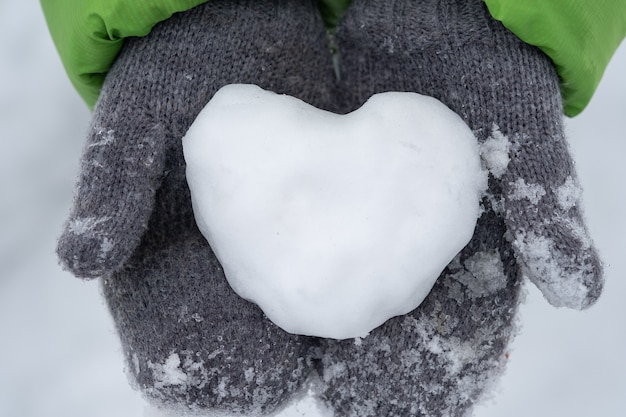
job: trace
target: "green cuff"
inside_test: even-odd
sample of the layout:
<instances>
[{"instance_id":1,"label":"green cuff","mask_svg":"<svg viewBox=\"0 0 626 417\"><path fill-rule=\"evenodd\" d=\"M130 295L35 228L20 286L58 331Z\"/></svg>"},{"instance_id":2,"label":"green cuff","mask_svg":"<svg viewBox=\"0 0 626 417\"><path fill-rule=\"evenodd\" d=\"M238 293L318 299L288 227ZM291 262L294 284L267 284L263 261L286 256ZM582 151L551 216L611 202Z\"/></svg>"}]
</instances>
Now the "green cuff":
<instances>
[{"instance_id":1,"label":"green cuff","mask_svg":"<svg viewBox=\"0 0 626 417\"><path fill-rule=\"evenodd\" d=\"M187 10L208 0L162 0L158 1L88 0L41 0L41 4L51 35L70 80L80 95L92 110L97 100L106 75L122 46L123 38L147 35L155 24L168 18L174 13Z\"/></svg>"},{"instance_id":2,"label":"green cuff","mask_svg":"<svg viewBox=\"0 0 626 417\"><path fill-rule=\"evenodd\" d=\"M564 103L564 113L571 117L578 114L587 106L595 91L613 54L626 35L626 0L484 0L494 18L500 21L510 30L525 42L537 46L552 59L561 79L561 87Z\"/></svg>"}]
</instances>

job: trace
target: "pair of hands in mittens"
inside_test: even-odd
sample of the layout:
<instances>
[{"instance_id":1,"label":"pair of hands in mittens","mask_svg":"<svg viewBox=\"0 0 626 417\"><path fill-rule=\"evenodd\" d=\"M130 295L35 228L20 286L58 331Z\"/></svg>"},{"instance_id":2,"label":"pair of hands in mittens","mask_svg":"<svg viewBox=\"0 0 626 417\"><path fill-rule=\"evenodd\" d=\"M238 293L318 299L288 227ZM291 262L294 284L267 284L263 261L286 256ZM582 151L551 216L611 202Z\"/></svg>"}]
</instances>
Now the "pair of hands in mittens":
<instances>
[{"instance_id":1,"label":"pair of hands in mittens","mask_svg":"<svg viewBox=\"0 0 626 417\"><path fill-rule=\"evenodd\" d=\"M341 78L336 79L323 25L315 2L214 0L161 22L147 37L128 40L107 77L94 115L85 147L74 204L57 250L64 266L81 278L103 277L104 294L116 324L134 380L147 396L161 404L181 405L191 409L217 409L235 413L272 412L303 387L310 375L320 374L319 395L338 415L380 416L396 414L422 416L457 415L471 407L491 377L499 372L514 325L521 275L529 277L552 305L581 309L591 306L602 289L602 267L582 219L579 187L563 129L559 80L550 61L538 50L523 43L490 17L482 1L354 1L336 29ZM299 98L317 107L341 113L353 111L376 92L411 91L436 97L464 119L481 143L491 178L473 240L444 271L424 303L410 314L390 320L361 341L336 341L287 334L267 320L256 306L241 299L229 288L217 259L195 225L184 170L181 139L202 108L220 87L236 83L248 83ZM491 161L494 146L504 161Z\"/></svg>"}]
</instances>

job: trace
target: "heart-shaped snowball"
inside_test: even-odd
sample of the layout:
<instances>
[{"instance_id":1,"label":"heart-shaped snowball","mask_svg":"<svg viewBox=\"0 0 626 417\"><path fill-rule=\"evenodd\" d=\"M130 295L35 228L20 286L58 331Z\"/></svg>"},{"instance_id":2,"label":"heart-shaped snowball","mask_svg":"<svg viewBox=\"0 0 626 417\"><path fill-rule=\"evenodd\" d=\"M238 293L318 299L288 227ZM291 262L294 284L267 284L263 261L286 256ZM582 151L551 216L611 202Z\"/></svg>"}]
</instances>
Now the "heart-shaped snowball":
<instances>
[{"instance_id":1,"label":"heart-shaped snowball","mask_svg":"<svg viewBox=\"0 0 626 417\"><path fill-rule=\"evenodd\" d=\"M340 339L363 336L392 317L410 312L425 299L442 270L470 240L479 214L479 199L486 186L475 137L461 119L436 99L412 93L393 92L375 95L357 111L342 116L318 109L295 98L266 91L251 85L229 85L219 90L193 123L183 142L189 184L196 221L222 265L230 285L240 296L257 304L274 323L291 333Z\"/></svg>"}]
</instances>

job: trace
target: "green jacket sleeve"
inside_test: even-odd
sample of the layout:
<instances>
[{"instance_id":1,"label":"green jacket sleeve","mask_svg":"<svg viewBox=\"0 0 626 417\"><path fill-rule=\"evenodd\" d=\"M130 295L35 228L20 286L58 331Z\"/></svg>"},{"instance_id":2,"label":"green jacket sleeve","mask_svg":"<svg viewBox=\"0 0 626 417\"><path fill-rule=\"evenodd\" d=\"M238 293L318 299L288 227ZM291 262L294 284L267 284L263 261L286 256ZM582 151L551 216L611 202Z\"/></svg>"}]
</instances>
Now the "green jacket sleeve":
<instances>
[{"instance_id":1,"label":"green jacket sleeve","mask_svg":"<svg viewBox=\"0 0 626 417\"><path fill-rule=\"evenodd\" d=\"M525 42L537 46L552 59L561 78L561 88L564 101L564 110L566 115L575 116L585 108L594 93L608 63L617 48L626 35L626 0L484 0L492 15Z\"/></svg>"},{"instance_id":2,"label":"green jacket sleeve","mask_svg":"<svg viewBox=\"0 0 626 417\"><path fill-rule=\"evenodd\" d=\"M538 47L552 59L562 80L562 90L566 115L573 116L581 112L590 100L612 55L626 35L626 0L484 0L493 16L524 41ZM209 0L40 0L53 39L71 81L85 102L92 108L97 100L105 76L122 46L123 38L133 36L146 36L155 24L168 18L174 13L189 9ZM333 25L351 0L322 0L322 9L329 25Z\"/></svg>"},{"instance_id":3,"label":"green jacket sleeve","mask_svg":"<svg viewBox=\"0 0 626 417\"><path fill-rule=\"evenodd\" d=\"M98 97L106 74L122 46L123 39L127 37L147 35L155 24L168 18L174 13L187 10L208 0L155 0L151 1L129 0L40 0L41 4L51 35L71 82L89 107L93 108Z\"/></svg>"}]
</instances>

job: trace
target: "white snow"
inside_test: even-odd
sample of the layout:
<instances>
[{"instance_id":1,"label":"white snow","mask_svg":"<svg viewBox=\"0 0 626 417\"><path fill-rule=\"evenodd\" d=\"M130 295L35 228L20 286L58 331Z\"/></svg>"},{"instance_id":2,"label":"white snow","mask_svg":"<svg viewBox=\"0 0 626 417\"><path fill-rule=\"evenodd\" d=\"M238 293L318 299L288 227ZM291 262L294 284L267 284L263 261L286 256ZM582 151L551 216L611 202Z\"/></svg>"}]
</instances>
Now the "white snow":
<instances>
[{"instance_id":1,"label":"white snow","mask_svg":"<svg viewBox=\"0 0 626 417\"><path fill-rule=\"evenodd\" d=\"M96 147L105 146L109 145L115 141L115 131L111 129L94 128L96 135L103 138L97 142L91 143L88 147Z\"/></svg>"},{"instance_id":2,"label":"white snow","mask_svg":"<svg viewBox=\"0 0 626 417\"><path fill-rule=\"evenodd\" d=\"M542 185L538 184L527 184L523 178L518 178L515 182L511 183L511 192L508 197L514 200L518 200L527 199L533 204L538 204L542 197L546 195L545 189Z\"/></svg>"},{"instance_id":3,"label":"white snow","mask_svg":"<svg viewBox=\"0 0 626 417\"><path fill-rule=\"evenodd\" d=\"M571 265L572 261L568 259L559 259L558 256L565 257L566 255L556 249L553 241L546 237L537 235L531 232L519 232L512 243L520 252L525 254L527 271L523 271L529 276L538 277L550 284L542 289L545 297L552 305L557 307L568 306L572 308L582 309L585 304L585 300L589 290L584 284L584 277L591 274L590 265L575 272L563 270L563 265Z\"/></svg>"},{"instance_id":4,"label":"white snow","mask_svg":"<svg viewBox=\"0 0 626 417\"><path fill-rule=\"evenodd\" d=\"M557 202L562 210L566 211L576 206L579 202L581 198L582 194L582 190L576 181L569 175L564 184L557 188L556 193L557 198Z\"/></svg>"},{"instance_id":5,"label":"white snow","mask_svg":"<svg viewBox=\"0 0 626 417\"><path fill-rule=\"evenodd\" d=\"M293 97L275 94L251 85L232 85L222 88L199 115L183 140L189 184L197 223L223 265L228 281L239 295L258 304L273 322L292 333L341 339L365 335L391 317L411 312L427 295L442 270L471 239L479 211L479 200L486 187L486 172L482 170L477 142L469 128L457 115L435 99L412 93L386 93L374 96L358 110L345 116L319 110Z\"/></svg>"},{"instance_id":6,"label":"white snow","mask_svg":"<svg viewBox=\"0 0 626 417\"><path fill-rule=\"evenodd\" d=\"M485 252L478 252L466 260L464 264L465 268L459 268L461 271L455 274L456 279L468 287L475 296L480 297L485 296L503 288L506 286L506 276L504 273L504 267L500 258L500 254L496 251L491 253ZM460 261L456 258L455 262L460 265Z\"/></svg>"},{"instance_id":7,"label":"white snow","mask_svg":"<svg viewBox=\"0 0 626 417\"><path fill-rule=\"evenodd\" d=\"M92 235L94 232L94 230L99 224L107 222L111 219L109 216L106 216L101 218L90 217L86 218L75 219L70 222L68 226L70 232L77 235L84 235L82 234Z\"/></svg>"},{"instance_id":8,"label":"white snow","mask_svg":"<svg viewBox=\"0 0 626 417\"><path fill-rule=\"evenodd\" d=\"M180 356L176 353L172 353L166 360L164 364L147 363L149 367L152 371L155 382L155 387L158 388L171 385L186 385L188 381L187 374L180 369L181 363Z\"/></svg>"},{"instance_id":9,"label":"white snow","mask_svg":"<svg viewBox=\"0 0 626 417\"><path fill-rule=\"evenodd\" d=\"M480 152L482 160L486 167L492 174L495 178L500 178L506 171L510 158L509 154L511 150L511 144L508 138L500 131L498 126L493 124L491 134L484 142L480 144Z\"/></svg>"},{"instance_id":10,"label":"white snow","mask_svg":"<svg viewBox=\"0 0 626 417\"><path fill-rule=\"evenodd\" d=\"M95 283L80 282L59 267L52 251L70 203L79 158L90 116L67 80L45 27L38 1L0 2L0 144L0 195L0 341L0 417L181 417L144 409L144 400L128 386L118 342ZM474 417L623 417L626 413L626 331L620 319L626 317L624 240L626 226L624 185L626 144L624 140L626 99L626 43L612 61L587 111L567 123L584 193L585 209L592 234L606 262L606 292L590 310L579 312L552 308L534 286L528 285L528 299L522 307L523 330L514 343L503 380L493 400L477 408ZM279 417L322 417L311 397L305 397L282 412Z\"/></svg>"}]
</instances>

